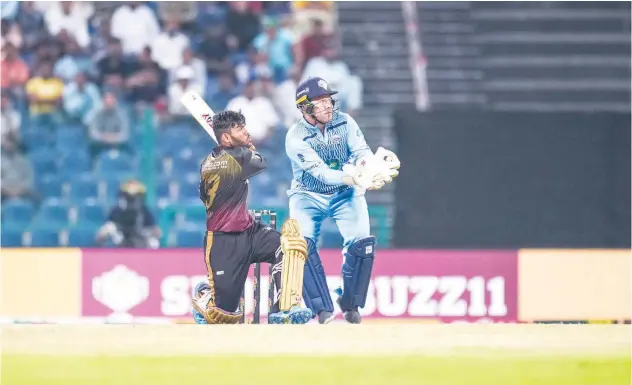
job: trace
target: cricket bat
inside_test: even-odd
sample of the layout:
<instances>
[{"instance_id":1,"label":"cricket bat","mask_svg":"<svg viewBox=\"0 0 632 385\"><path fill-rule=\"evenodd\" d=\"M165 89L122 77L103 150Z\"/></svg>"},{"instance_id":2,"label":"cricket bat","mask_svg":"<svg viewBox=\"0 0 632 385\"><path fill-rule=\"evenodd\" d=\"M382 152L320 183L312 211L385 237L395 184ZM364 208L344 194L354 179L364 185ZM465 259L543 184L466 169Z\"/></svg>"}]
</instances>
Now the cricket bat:
<instances>
[{"instance_id":1,"label":"cricket bat","mask_svg":"<svg viewBox=\"0 0 632 385\"><path fill-rule=\"evenodd\" d=\"M180 99L181 102L189 112L216 143L218 143L217 139L215 136L212 125L212 119L214 115L213 111L198 93L194 91L187 91Z\"/></svg>"}]
</instances>

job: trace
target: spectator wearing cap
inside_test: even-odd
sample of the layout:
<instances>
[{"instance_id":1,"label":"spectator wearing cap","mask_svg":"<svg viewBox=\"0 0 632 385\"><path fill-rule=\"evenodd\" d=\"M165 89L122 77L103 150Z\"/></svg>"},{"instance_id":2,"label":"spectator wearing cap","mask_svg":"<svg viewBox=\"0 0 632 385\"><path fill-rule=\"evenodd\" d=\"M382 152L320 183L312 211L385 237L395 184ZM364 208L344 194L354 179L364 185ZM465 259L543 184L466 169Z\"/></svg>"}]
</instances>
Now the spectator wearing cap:
<instances>
[{"instance_id":1,"label":"spectator wearing cap","mask_svg":"<svg viewBox=\"0 0 632 385\"><path fill-rule=\"evenodd\" d=\"M183 66L188 66L193 69L195 74L192 82L197 83L202 90L206 90L207 80L207 70L204 61L196 57L195 56L192 49L188 46L183 53L182 61L182 65L177 68L170 71L169 76L169 83L173 83L177 70Z\"/></svg>"},{"instance_id":2,"label":"spectator wearing cap","mask_svg":"<svg viewBox=\"0 0 632 385\"><path fill-rule=\"evenodd\" d=\"M81 47L87 48L90 42L88 30L88 18L92 15L87 13L71 1L60 1L58 6L51 6L46 10L44 18L49 33L53 36L58 36L63 30L70 36L74 38Z\"/></svg>"},{"instance_id":3,"label":"spectator wearing cap","mask_svg":"<svg viewBox=\"0 0 632 385\"><path fill-rule=\"evenodd\" d=\"M160 27L155 14L148 6L137 1L133 2L124 3L115 10L111 19L111 34L122 42L123 51L127 54L136 55L140 54L145 47L151 45L160 33Z\"/></svg>"},{"instance_id":4,"label":"spectator wearing cap","mask_svg":"<svg viewBox=\"0 0 632 385\"><path fill-rule=\"evenodd\" d=\"M338 58L338 53L333 40L326 40L322 56L315 57L309 60L303 73L302 80L303 81L311 77L320 77L326 79L332 89L339 90L339 100L342 109L353 116L354 111L362 106L362 82L359 77L351 74L347 64Z\"/></svg>"},{"instance_id":5,"label":"spectator wearing cap","mask_svg":"<svg viewBox=\"0 0 632 385\"><path fill-rule=\"evenodd\" d=\"M73 120L86 124L89 122L93 114L101 108L102 103L102 99L100 91L94 83L88 81L85 72L78 72L75 76L74 80L64 87L63 96L63 106L67 117Z\"/></svg>"},{"instance_id":6,"label":"spectator wearing cap","mask_svg":"<svg viewBox=\"0 0 632 385\"><path fill-rule=\"evenodd\" d=\"M160 65L160 67L167 71L172 70L182 65L184 51L190 44L188 37L180 31L180 24L177 20L173 19L167 21L165 25L165 30L151 43L152 53L152 59Z\"/></svg>"},{"instance_id":7,"label":"spectator wearing cap","mask_svg":"<svg viewBox=\"0 0 632 385\"><path fill-rule=\"evenodd\" d=\"M189 116L188 110L183 106L180 100L184 93L191 90L196 92L201 95L203 95L203 90L198 84L193 82L195 75L194 69L188 66L182 66L175 72L175 81L169 86L168 93L168 112L175 118L180 118Z\"/></svg>"},{"instance_id":8,"label":"spectator wearing cap","mask_svg":"<svg viewBox=\"0 0 632 385\"><path fill-rule=\"evenodd\" d=\"M22 89L28 80L29 78L29 69L26 63L19 57L18 52L14 45L9 42L5 42L3 48L4 57L1 62L0 81L0 85L2 89L7 89L18 94L23 94Z\"/></svg>"},{"instance_id":9,"label":"spectator wearing cap","mask_svg":"<svg viewBox=\"0 0 632 385\"><path fill-rule=\"evenodd\" d=\"M103 96L103 105L92 115L87 123L89 131L89 136L91 141L90 146L91 153L94 159L102 150L115 149L127 150L127 145L130 134L130 127L125 113L118 105L116 97L112 92L106 92Z\"/></svg>"},{"instance_id":10,"label":"spectator wearing cap","mask_svg":"<svg viewBox=\"0 0 632 385\"><path fill-rule=\"evenodd\" d=\"M261 33L254 39L253 44L259 54L263 55L267 58L268 64L275 78L282 78L286 77L293 65L295 57L300 57L298 50L300 45L295 44L295 37L288 29L280 28L279 20L275 17L265 17L262 23L266 31Z\"/></svg>"},{"instance_id":11,"label":"spectator wearing cap","mask_svg":"<svg viewBox=\"0 0 632 385\"><path fill-rule=\"evenodd\" d=\"M260 24L259 19L255 13L249 7L249 3L245 1L232 1L228 3L230 8L226 16L226 23L228 35L228 43L230 49L238 51L245 51L260 31Z\"/></svg>"},{"instance_id":12,"label":"spectator wearing cap","mask_svg":"<svg viewBox=\"0 0 632 385\"><path fill-rule=\"evenodd\" d=\"M226 110L241 111L245 118L248 130L253 139L253 142L257 145L266 145L266 140L273 135L276 127L280 122L279 117L271 101L266 97L261 94L261 85L259 81L255 79L251 79L244 87L241 95L234 98L228 103Z\"/></svg>"}]
</instances>

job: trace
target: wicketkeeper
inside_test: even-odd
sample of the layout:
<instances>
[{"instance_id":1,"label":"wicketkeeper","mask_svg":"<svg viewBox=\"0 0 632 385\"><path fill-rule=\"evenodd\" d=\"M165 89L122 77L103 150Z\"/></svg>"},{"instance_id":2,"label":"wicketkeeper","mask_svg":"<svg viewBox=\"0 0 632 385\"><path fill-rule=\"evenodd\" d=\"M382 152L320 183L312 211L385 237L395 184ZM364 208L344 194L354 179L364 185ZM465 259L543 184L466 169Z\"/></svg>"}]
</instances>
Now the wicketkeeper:
<instances>
[{"instance_id":1,"label":"wicketkeeper","mask_svg":"<svg viewBox=\"0 0 632 385\"><path fill-rule=\"evenodd\" d=\"M289 129L286 138L286 152L291 161L294 176L288 193L290 217L297 219L308 244L308 257L306 263L304 282L304 301L318 318L320 323L328 323L333 317L334 308L323 267L316 247L322 221L329 217L334 220L344 240L343 251L344 261L342 268L343 287L338 290L337 302L344 314L344 318L351 323L361 323L359 308L365 305L375 255L376 237L370 234L369 212L364 194L366 190L379 189L398 175L400 163L395 154L381 147L374 154L368 146L358 125L352 117L336 110L332 95L336 94L323 78L309 78L298 86L296 93L296 104L303 117Z\"/></svg>"},{"instance_id":2,"label":"wicketkeeper","mask_svg":"<svg viewBox=\"0 0 632 385\"><path fill-rule=\"evenodd\" d=\"M273 274L277 295L267 322L277 324L305 324L313 317L309 309L301 308L304 264L307 254L307 246L296 220L288 219L283 225L280 233L260 222L255 222L247 209L248 179L262 172L266 167L266 161L255 149L251 142L244 116L239 112L225 111L214 115L212 125L219 144L201 164L200 197L206 208L207 214L206 233L204 243L204 259L208 274L208 281L197 284L192 302L194 317L197 323L218 324L234 324L240 321L242 314L239 310L240 301L250 265L256 263L273 263Z\"/></svg>"}]
</instances>

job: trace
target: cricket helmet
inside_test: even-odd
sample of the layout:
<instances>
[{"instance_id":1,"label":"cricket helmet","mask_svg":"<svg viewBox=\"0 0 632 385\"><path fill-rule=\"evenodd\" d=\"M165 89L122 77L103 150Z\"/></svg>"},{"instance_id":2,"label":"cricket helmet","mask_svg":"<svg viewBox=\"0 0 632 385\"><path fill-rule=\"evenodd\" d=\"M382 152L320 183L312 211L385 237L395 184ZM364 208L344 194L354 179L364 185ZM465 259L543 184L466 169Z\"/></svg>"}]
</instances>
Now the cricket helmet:
<instances>
[{"instance_id":1,"label":"cricket helmet","mask_svg":"<svg viewBox=\"0 0 632 385\"><path fill-rule=\"evenodd\" d=\"M314 106L312 102L316 99L323 96L331 96L336 94L339 92L331 90L327 82L323 79L319 77L312 77L305 80L298 85L296 92L296 104L298 108L304 111L308 114L313 114ZM335 108L335 100L332 98L332 103Z\"/></svg>"}]
</instances>

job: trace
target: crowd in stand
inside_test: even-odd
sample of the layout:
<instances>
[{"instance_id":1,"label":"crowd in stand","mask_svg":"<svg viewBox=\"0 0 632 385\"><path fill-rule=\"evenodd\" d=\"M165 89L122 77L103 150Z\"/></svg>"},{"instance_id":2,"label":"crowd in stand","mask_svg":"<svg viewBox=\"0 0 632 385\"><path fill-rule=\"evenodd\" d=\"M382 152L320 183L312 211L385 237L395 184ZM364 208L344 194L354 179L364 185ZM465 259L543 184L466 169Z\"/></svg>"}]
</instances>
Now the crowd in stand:
<instances>
[{"instance_id":1,"label":"crowd in stand","mask_svg":"<svg viewBox=\"0 0 632 385\"><path fill-rule=\"evenodd\" d=\"M332 87L340 90L342 108L351 113L362 106L362 86L357 77L351 76L346 65L338 59L338 48L334 37L335 23L330 2L53 2L30 2L2 1L1 109L2 149L2 202L18 198L33 200L36 204L47 197L47 192L38 189L37 182L49 170L37 167L36 154L42 154L39 136L54 135L64 126L81 127L90 164L95 165L104 152L115 150L138 156L139 148L134 144L135 129L143 111L150 109L155 113L158 131L177 121L193 122L178 98L191 88L203 95L214 110L231 109L243 111L256 144L281 149L282 143L278 141L285 129L300 117L293 100L297 82L309 76L319 76L328 79ZM64 154L58 154L57 167ZM72 149L68 155L78 156Z\"/></svg>"}]
</instances>

